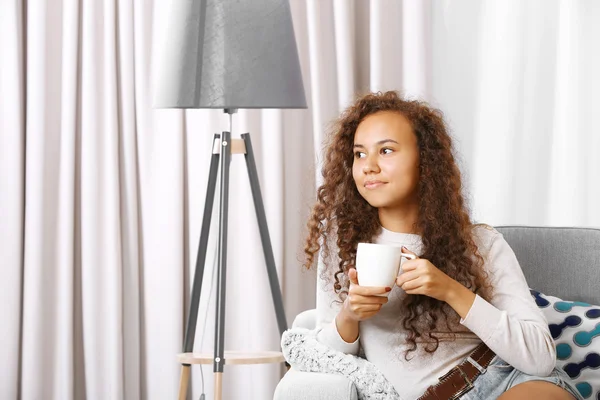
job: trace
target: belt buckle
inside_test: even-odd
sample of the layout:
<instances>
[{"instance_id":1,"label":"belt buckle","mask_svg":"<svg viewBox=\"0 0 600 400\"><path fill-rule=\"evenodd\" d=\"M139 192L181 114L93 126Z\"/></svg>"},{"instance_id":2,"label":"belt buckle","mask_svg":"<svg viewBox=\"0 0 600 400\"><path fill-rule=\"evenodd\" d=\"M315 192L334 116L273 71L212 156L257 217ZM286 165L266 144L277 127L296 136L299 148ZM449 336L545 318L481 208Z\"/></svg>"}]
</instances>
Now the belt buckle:
<instances>
[{"instance_id":1,"label":"belt buckle","mask_svg":"<svg viewBox=\"0 0 600 400\"><path fill-rule=\"evenodd\" d=\"M460 367L461 366L456 366L457 369L464 380L466 384L466 387L462 389L458 392L449 398L449 400L454 400L458 399L463 395L473 389L474 387L473 383L471 382L466 374ZM450 374L447 374L443 377L445 377Z\"/></svg>"}]
</instances>

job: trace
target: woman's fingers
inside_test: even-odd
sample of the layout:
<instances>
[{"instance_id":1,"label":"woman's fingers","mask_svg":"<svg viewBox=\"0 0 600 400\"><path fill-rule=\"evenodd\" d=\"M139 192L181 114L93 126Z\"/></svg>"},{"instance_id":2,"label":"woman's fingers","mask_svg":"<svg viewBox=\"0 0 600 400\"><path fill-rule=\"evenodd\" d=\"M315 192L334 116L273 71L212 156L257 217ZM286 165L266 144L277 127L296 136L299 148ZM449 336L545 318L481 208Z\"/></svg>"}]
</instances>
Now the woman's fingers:
<instances>
[{"instance_id":1,"label":"woman's fingers","mask_svg":"<svg viewBox=\"0 0 600 400\"><path fill-rule=\"evenodd\" d=\"M371 287L365 286L353 285L348 292L355 294L363 296L376 296L380 295L385 294L391 290L391 288L381 287Z\"/></svg>"},{"instance_id":2,"label":"woman's fingers","mask_svg":"<svg viewBox=\"0 0 600 400\"><path fill-rule=\"evenodd\" d=\"M418 258L417 254L412 251L408 249L404 246L402 246L401 251L402 249L402 253L406 253L413 256L416 260Z\"/></svg>"},{"instance_id":3,"label":"woman's fingers","mask_svg":"<svg viewBox=\"0 0 600 400\"><path fill-rule=\"evenodd\" d=\"M407 292L418 288L422 286L422 283L420 278L416 278L406 282L402 284L401 288Z\"/></svg>"},{"instance_id":4,"label":"woman's fingers","mask_svg":"<svg viewBox=\"0 0 600 400\"><path fill-rule=\"evenodd\" d=\"M353 304L385 304L388 302L388 298L383 296L365 296L358 294L354 293L354 294L350 293L349 296L349 301Z\"/></svg>"},{"instance_id":5,"label":"woman's fingers","mask_svg":"<svg viewBox=\"0 0 600 400\"><path fill-rule=\"evenodd\" d=\"M357 273L356 269L352 268L350 268L348 272L348 276L352 285L358 285Z\"/></svg>"},{"instance_id":6,"label":"woman's fingers","mask_svg":"<svg viewBox=\"0 0 600 400\"><path fill-rule=\"evenodd\" d=\"M374 296L384 294L392 290L390 287L375 287L361 286L358 281L357 272L355 268L351 267L348 271L348 276L351 284L350 287L350 292L354 292L361 295L366 296Z\"/></svg>"},{"instance_id":7,"label":"woman's fingers","mask_svg":"<svg viewBox=\"0 0 600 400\"><path fill-rule=\"evenodd\" d=\"M419 277L420 273L416 271L407 271L409 272L404 272L397 277L396 281L396 285L400 287L402 287L405 282L411 281Z\"/></svg>"},{"instance_id":8,"label":"woman's fingers","mask_svg":"<svg viewBox=\"0 0 600 400\"><path fill-rule=\"evenodd\" d=\"M345 304L346 310L351 313L356 320L361 321L369 318L377 314L388 301L387 297L383 296L364 296L354 293L355 294L349 293L344 304Z\"/></svg>"},{"instance_id":9,"label":"woman's fingers","mask_svg":"<svg viewBox=\"0 0 600 400\"><path fill-rule=\"evenodd\" d=\"M356 305L352 306L352 311L357 314L359 315L363 315L369 313L373 313L378 311L382 308L382 304L359 304L361 305Z\"/></svg>"},{"instance_id":10,"label":"woman's fingers","mask_svg":"<svg viewBox=\"0 0 600 400\"><path fill-rule=\"evenodd\" d=\"M356 269L352 267L348 271L348 277L350 281L350 285L345 303L346 310L347 310L359 321L372 317L380 311L383 305L388 302L388 298L383 295L391 291L391 287L372 287L360 286L357 275Z\"/></svg>"}]
</instances>

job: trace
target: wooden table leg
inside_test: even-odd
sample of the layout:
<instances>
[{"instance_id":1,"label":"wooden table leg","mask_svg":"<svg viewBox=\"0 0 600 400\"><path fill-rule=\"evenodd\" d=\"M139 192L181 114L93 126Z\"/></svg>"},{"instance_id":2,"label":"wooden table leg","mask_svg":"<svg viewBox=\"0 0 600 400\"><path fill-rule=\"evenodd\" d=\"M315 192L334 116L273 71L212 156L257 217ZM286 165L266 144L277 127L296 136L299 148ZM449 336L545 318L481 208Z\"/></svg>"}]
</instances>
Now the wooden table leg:
<instances>
[{"instance_id":1,"label":"wooden table leg","mask_svg":"<svg viewBox=\"0 0 600 400\"><path fill-rule=\"evenodd\" d=\"M180 378L179 399L180 400L186 400L187 394L188 383L190 374L190 370L191 366L189 365L182 365L181 373Z\"/></svg>"}]
</instances>

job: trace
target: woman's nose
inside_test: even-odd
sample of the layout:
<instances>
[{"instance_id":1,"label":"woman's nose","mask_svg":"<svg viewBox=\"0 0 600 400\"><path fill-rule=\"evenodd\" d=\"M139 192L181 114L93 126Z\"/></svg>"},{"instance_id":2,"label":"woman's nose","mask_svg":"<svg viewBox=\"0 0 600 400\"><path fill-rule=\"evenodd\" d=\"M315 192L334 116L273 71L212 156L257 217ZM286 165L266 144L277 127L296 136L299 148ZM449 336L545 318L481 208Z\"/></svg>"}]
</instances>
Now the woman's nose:
<instances>
[{"instance_id":1,"label":"woman's nose","mask_svg":"<svg viewBox=\"0 0 600 400\"><path fill-rule=\"evenodd\" d=\"M363 173L367 174L370 173L375 173L379 172L379 168L375 160L374 160L370 157L365 160L365 162L363 166Z\"/></svg>"}]
</instances>

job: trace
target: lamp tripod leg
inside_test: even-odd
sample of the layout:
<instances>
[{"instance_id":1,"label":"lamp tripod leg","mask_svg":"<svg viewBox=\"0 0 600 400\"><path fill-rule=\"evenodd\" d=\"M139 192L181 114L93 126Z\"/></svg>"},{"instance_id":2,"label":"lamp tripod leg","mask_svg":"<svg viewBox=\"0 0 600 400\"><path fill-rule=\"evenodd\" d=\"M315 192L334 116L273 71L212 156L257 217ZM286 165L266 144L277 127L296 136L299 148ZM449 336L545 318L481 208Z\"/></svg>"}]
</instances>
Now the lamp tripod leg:
<instances>
[{"instance_id":1,"label":"lamp tripod leg","mask_svg":"<svg viewBox=\"0 0 600 400\"><path fill-rule=\"evenodd\" d=\"M283 301L280 287L269 233L264 205L261 194L257 170L251 141L249 132L241 135L245 143L246 151L245 156L249 178L261 239L268 277L280 335L287 329L287 322L283 305Z\"/></svg>"},{"instance_id":2,"label":"lamp tripod leg","mask_svg":"<svg viewBox=\"0 0 600 400\"><path fill-rule=\"evenodd\" d=\"M180 378L180 386L178 399L181 400L186 400L187 396L187 389L189 380L190 372L191 365L182 365L181 373Z\"/></svg>"},{"instance_id":3,"label":"lamp tripod leg","mask_svg":"<svg viewBox=\"0 0 600 400\"><path fill-rule=\"evenodd\" d=\"M223 373L221 372L218 372L214 373L214 400L221 400L222 398L222 377Z\"/></svg>"}]
</instances>

